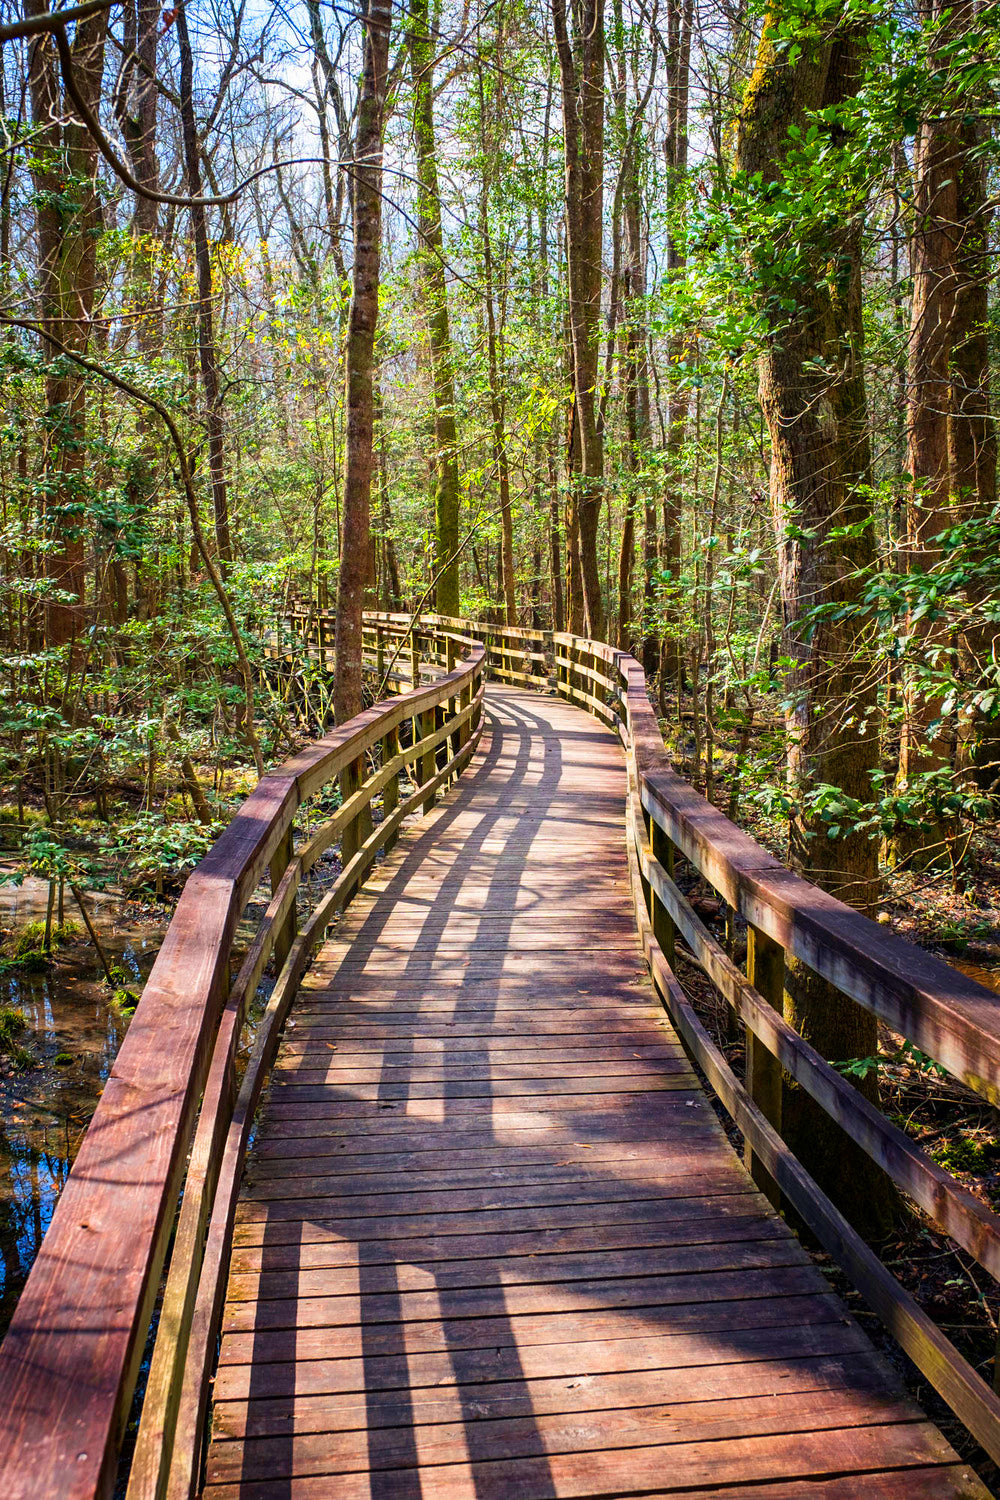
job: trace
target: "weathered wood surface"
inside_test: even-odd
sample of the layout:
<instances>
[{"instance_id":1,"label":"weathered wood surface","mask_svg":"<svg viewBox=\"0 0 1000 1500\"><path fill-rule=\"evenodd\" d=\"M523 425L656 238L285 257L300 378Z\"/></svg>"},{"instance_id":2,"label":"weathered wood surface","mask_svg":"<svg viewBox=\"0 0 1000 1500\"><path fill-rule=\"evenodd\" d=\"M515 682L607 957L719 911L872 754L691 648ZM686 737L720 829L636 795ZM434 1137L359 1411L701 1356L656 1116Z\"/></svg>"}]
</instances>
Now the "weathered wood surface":
<instances>
[{"instance_id":1,"label":"weathered wood surface","mask_svg":"<svg viewBox=\"0 0 1000 1500\"><path fill-rule=\"evenodd\" d=\"M648 986L632 926L624 832L625 769L615 739L580 711L534 694L491 690L489 727L474 767L427 824L405 837L309 974L287 1030L239 1210L207 1461L206 1496L477 1497L739 1494L763 1499L981 1496L987 1493L893 1379L734 1155Z\"/></svg>"}]
</instances>

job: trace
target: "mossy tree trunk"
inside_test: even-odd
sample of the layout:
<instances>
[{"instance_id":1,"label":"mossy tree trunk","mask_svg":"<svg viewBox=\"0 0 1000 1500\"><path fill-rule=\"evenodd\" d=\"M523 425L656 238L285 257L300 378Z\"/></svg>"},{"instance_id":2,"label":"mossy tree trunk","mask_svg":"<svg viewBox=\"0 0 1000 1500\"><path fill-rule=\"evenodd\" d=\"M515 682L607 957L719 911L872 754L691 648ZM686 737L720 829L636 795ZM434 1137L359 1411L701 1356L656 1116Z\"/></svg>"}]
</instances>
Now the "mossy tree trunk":
<instances>
[{"instance_id":1,"label":"mossy tree trunk","mask_svg":"<svg viewBox=\"0 0 1000 1500\"><path fill-rule=\"evenodd\" d=\"M688 163L689 131L690 62L693 13L692 0L670 0L667 9L668 131L665 143L666 189L670 206L666 252L667 277L669 282L677 282L685 273L687 263L679 210ZM683 519L682 459L687 433L689 410L688 392L679 386L678 377L689 357L689 338L684 331L674 331L668 343L668 366L673 376L668 400L665 487L661 503L662 531L658 553L659 566L676 588L681 573ZM666 684L677 685L678 714L680 710L682 665L676 604L668 598L662 607L663 633L660 652L661 702L666 703ZM647 670L656 664L656 641L650 636L642 647ZM651 525L655 532L655 511Z\"/></svg>"},{"instance_id":2,"label":"mossy tree trunk","mask_svg":"<svg viewBox=\"0 0 1000 1500\"><path fill-rule=\"evenodd\" d=\"M756 298L767 328L759 372L760 395L771 443L771 497L786 629L785 651L794 662L788 685L788 777L795 808L790 831L790 862L804 876L862 911L870 911L877 894L877 848L867 836L816 810L815 794L824 786L839 788L846 798L869 799L878 746L874 686L858 616L807 618L817 606L853 605L859 594L858 572L874 557L864 486L869 474L869 437L861 355L861 238L864 203L846 199L842 182L840 214L815 220L804 234L799 219L768 218L767 209L795 189L785 176L786 159L797 147L788 126L804 126L811 113L843 104L855 87L863 55L863 37L849 29L803 44L798 60L790 63L771 41L781 18L771 9L740 119L737 164L760 217L747 255ZM801 1090L786 1082L783 1122L787 1142L815 1177L863 1230L876 1232L887 1227L893 1201L888 1181ZM793 959L786 970L785 1017L826 1057L835 1061L876 1055L877 1020ZM834 152L849 153L852 144L840 126L821 125ZM875 1072L857 1085L870 1099L878 1096Z\"/></svg>"},{"instance_id":3,"label":"mossy tree trunk","mask_svg":"<svg viewBox=\"0 0 1000 1500\"><path fill-rule=\"evenodd\" d=\"M202 148L194 107L194 64L184 7L179 5L175 19L180 55L179 85L186 182L192 201L190 212L197 278L198 356L205 402L205 424L208 440L209 474L211 488L216 545L221 568L224 572L233 559L227 475L227 459L221 362L215 328L212 259L206 208L199 200L203 195L202 168Z\"/></svg>"}]
</instances>

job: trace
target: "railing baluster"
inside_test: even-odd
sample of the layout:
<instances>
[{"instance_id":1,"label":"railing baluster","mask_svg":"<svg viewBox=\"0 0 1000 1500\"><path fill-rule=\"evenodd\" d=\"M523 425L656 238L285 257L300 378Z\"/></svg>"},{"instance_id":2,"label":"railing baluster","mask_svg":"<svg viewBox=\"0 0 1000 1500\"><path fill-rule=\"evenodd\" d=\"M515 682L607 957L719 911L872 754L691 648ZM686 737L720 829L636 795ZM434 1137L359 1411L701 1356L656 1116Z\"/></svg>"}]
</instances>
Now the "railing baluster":
<instances>
[{"instance_id":1,"label":"railing baluster","mask_svg":"<svg viewBox=\"0 0 1000 1500\"><path fill-rule=\"evenodd\" d=\"M431 748L422 752L419 759L418 785L424 785L433 779L436 769L436 750ZM433 733L437 723L437 711L434 706L419 714L418 738L423 738ZM431 811L435 803L435 794L432 790L422 805L422 810L425 814Z\"/></svg>"},{"instance_id":2,"label":"railing baluster","mask_svg":"<svg viewBox=\"0 0 1000 1500\"><path fill-rule=\"evenodd\" d=\"M746 1027L746 1089L753 1101L770 1124L780 1133L782 1108L782 1069L777 1059L762 1041ZM785 956L782 946L752 925L748 925L747 975L754 988L776 1011L783 1011ZM771 1175L747 1143L745 1150L745 1162L754 1180L775 1207L780 1207L781 1193Z\"/></svg>"},{"instance_id":3,"label":"railing baluster","mask_svg":"<svg viewBox=\"0 0 1000 1500\"><path fill-rule=\"evenodd\" d=\"M411 688L416 689L420 683L420 638L415 628L411 633L411 646L410 650L411 666Z\"/></svg>"},{"instance_id":4,"label":"railing baluster","mask_svg":"<svg viewBox=\"0 0 1000 1500\"><path fill-rule=\"evenodd\" d=\"M654 935L670 966L674 967L675 953L676 925L665 906L654 896L652 900L650 914ZM667 835L653 819L648 821L652 852L670 879L675 880L675 847Z\"/></svg>"},{"instance_id":5,"label":"railing baluster","mask_svg":"<svg viewBox=\"0 0 1000 1500\"><path fill-rule=\"evenodd\" d=\"M383 791L383 818L387 819L394 813L399 801L399 784L397 772L388 782ZM385 765L398 754L400 749L398 728L393 727L381 740L382 754L382 764ZM394 832L387 838L385 847L387 852L398 840L398 833Z\"/></svg>"},{"instance_id":6,"label":"railing baluster","mask_svg":"<svg viewBox=\"0 0 1000 1500\"><path fill-rule=\"evenodd\" d=\"M291 948L297 929L297 916L296 905L293 901L287 914L275 934L274 945L275 969L280 969ZM294 840L292 827L290 824L270 861L269 870L272 897L293 855Z\"/></svg>"},{"instance_id":7,"label":"railing baluster","mask_svg":"<svg viewBox=\"0 0 1000 1500\"><path fill-rule=\"evenodd\" d=\"M361 846L370 831L371 817L370 807L366 804L344 827L341 837L341 869L345 868ZM363 754L346 765L340 776L341 797L343 802L359 790L364 780L364 758Z\"/></svg>"}]
</instances>

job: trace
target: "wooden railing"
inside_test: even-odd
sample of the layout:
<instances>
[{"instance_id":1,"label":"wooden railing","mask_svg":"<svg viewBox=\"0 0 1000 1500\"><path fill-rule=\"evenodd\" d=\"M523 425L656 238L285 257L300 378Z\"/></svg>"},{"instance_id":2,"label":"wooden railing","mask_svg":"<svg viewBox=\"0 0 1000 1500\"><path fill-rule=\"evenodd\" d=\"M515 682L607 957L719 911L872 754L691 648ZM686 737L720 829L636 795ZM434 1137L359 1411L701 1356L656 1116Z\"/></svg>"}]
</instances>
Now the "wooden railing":
<instances>
[{"instance_id":1,"label":"wooden railing","mask_svg":"<svg viewBox=\"0 0 1000 1500\"><path fill-rule=\"evenodd\" d=\"M630 783L626 821L638 925L654 981L681 1036L745 1138L753 1172L766 1189L779 1192L824 1243L918 1367L993 1458L1000 1460L1000 1402L808 1176L780 1137L781 1071L791 1075L942 1230L994 1276L1000 1276L1000 1220L868 1102L784 1021L781 1011L785 956L800 959L992 1103L1000 1104L1000 1006L995 995L791 873L678 777L666 756L640 664L627 654L579 637L429 616L369 615L364 648L376 681L408 689L358 716L266 778L191 877L0 1352L0 1474L7 1497L108 1494L168 1242L175 1235L128 1490L130 1497L191 1496L197 1485L205 1410L241 1170L256 1103L276 1048L280 1027L307 958L408 812L432 805L434 794L466 764L480 735L483 668L500 681L561 694L618 732L626 751ZM751 1067L741 1083L700 1021L670 967L679 936L746 1027ZM744 974L697 916L673 877L681 855L748 925L748 974ZM332 666L333 623L329 616L296 610L274 652L312 651L320 665ZM228 976L236 923L266 870L271 874L271 903L233 983ZM340 838L343 869L300 928L295 893L323 851ZM241 1083L235 1056L248 1004L271 953L279 971ZM291 845L296 808L337 777L344 801L296 850ZM414 787L401 799L398 776L409 768ZM381 795L383 819L374 826L370 808ZM413 724L405 748L399 730Z\"/></svg>"},{"instance_id":2,"label":"wooden railing","mask_svg":"<svg viewBox=\"0 0 1000 1500\"><path fill-rule=\"evenodd\" d=\"M994 1460L1000 1462L1000 1399L903 1288L799 1163L780 1136L782 1073L790 1075L930 1219L994 1278L1000 1278L1000 1219L869 1102L783 1019L782 1010L786 954L800 960L996 1107L1000 1104L1000 997L794 874L684 782L668 761L640 662L625 652L572 635L424 616L416 631L457 630L484 643L489 674L502 681L561 694L618 731L627 754L630 796L626 817L637 920L651 974L676 1029L745 1139L748 1164L761 1187L792 1207L834 1257L913 1362ZM740 1081L702 1024L672 970L678 936L747 1029L747 1081ZM701 921L673 877L676 857L682 856L748 926L748 973L744 973ZM316 619L298 618L294 626L316 640ZM408 617L383 617L404 632Z\"/></svg>"},{"instance_id":3,"label":"wooden railing","mask_svg":"<svg viewBox=\"0 0 1000 1500\"><path fill-rule=\"evenodd\" d=\"M109 1495L115 1484L122 1440L169 1249L169 1260L128 1486L129 1500L189 1496L197 1490L205 1412L227 1275L236 1201L254 1112L278 1044L280 1028L308 958L408 814L432 808L436 794L466 767L481 734L484 655L482 645L444 626L420 633L427 663L406 657L414 685L402 695L379 702L265 776L189 879L0 1350L0 1489L6 1500ZM270 901L234 978L229 977L238 923L265 874L270 878ZM278 972L241 1077L237 1059L251 1002L270 959ZM299 912L310 871L338 839L341 869L313 909ZM295 817L302 803L339 781L341 804L310 827L294 847ZM365 637L373 662L407 635L395 625L371 623ZM420 686L422 664L434 680Z\"/></svg>"}]
</instances>

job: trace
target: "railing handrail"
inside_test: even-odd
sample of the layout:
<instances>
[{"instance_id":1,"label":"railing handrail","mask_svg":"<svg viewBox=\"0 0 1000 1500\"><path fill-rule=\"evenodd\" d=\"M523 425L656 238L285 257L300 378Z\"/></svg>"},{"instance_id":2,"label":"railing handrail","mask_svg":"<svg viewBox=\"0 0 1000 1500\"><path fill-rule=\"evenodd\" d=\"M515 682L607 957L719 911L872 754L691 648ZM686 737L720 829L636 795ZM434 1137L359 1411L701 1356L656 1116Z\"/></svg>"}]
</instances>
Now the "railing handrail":
<instances>
[{"instance_id":1,"label":"railing handrail","mask_svg":"<svg viewBox=\"0 0 1000 1500\"><path fill-rule=\"evenodd\" d=\"M284 960L292 943L287 924L294 904L277 890L290 857L292 822L300 805L408 719L422 725L440 705L465 699L464 707L398 759L420 758L421 782L413 803L469 760L472 720L479 712L473 686L482 678L484 650L476 641L442 634L442 654L452 658L460 648L466 657L433 682L376 704L313 743L263 777L185 884L161 948L49 1225L0 1351L0 1480L6 1497L103 1496L113 1489L121 1441L174 1221L187 1153L227 999L231 947L241 913L270 866L272 879L268 948ZM465 740L443 771L437 770L435 749L460 721ZM257 953L255 988L268 952Z\"/></svg>"}]
</instances>

